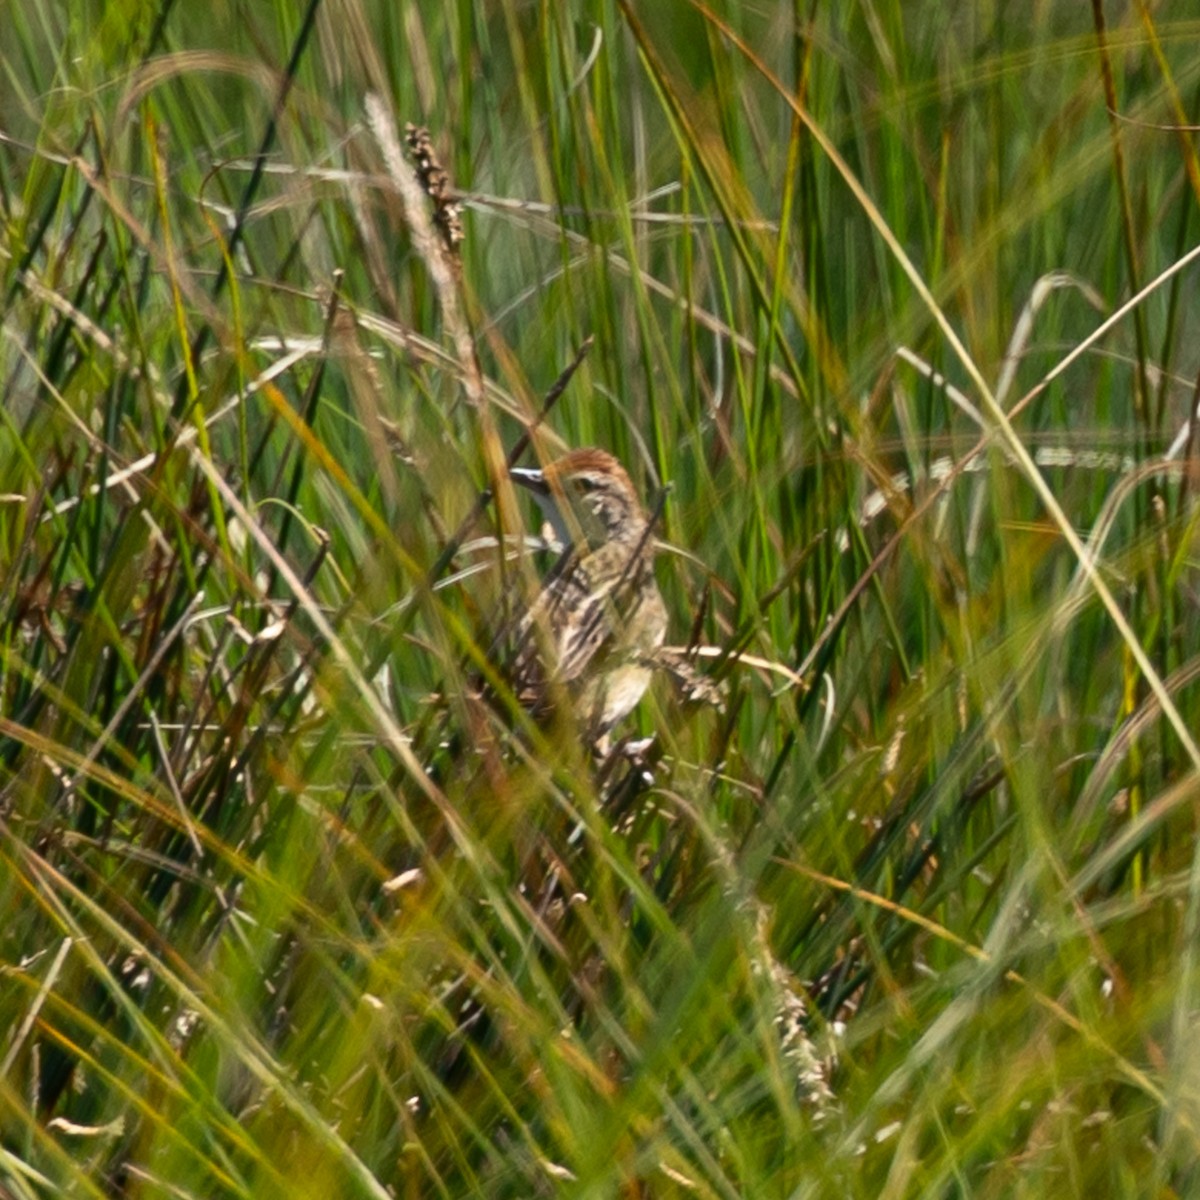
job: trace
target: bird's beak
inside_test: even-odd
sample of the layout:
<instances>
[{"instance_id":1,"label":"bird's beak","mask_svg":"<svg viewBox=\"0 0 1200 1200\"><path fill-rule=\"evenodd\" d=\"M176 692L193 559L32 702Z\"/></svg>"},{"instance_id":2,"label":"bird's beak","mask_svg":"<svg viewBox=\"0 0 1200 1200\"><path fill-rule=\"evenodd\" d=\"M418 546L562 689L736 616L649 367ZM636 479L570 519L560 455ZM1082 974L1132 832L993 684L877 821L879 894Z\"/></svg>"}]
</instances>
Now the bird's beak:
<instances>
[{"instance_id":1,"label":"bird's beak","mask_svg":"<svg viewBox=\"0 0 1200 1200\"><path fill-rule=\"evenodd\" d=\"M535 468L511 468L509 474L513 481L531 492L537 497L550 497L550 488L543 471Z\"/></svg>"}]
</instances>

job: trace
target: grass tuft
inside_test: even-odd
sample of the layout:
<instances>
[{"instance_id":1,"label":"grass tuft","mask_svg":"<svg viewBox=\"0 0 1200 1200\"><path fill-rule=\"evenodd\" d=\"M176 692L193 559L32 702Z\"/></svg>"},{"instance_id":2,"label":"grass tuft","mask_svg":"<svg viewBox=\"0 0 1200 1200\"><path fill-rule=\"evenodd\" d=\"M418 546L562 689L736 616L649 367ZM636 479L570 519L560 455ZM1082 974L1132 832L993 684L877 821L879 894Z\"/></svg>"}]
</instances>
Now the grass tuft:
<instances>
[{"instance_id":1,"label":"grass tuft","mask_svg":"<svg viewBox=\"0 0 1200 1200\"><path fill-rule=\"evenodd\" d=\"M1196 270L1195 21L1182 3L1002 8L906 3L747 6L727 0L592 5L179 4L10 5L0 59L0 1098L0 1191L15 1196L896 1196L1189 1195L1197 1188L1193 1037L1200 874L1194 850L1200 708L1195 544ZM676 656L619 734L654 738L644 760L596 761L565 714L538 724L513 701L491 647L548 567L506 468L593 443L618 455L660 521L658 572Z\"/></svg>"}]
</instances>

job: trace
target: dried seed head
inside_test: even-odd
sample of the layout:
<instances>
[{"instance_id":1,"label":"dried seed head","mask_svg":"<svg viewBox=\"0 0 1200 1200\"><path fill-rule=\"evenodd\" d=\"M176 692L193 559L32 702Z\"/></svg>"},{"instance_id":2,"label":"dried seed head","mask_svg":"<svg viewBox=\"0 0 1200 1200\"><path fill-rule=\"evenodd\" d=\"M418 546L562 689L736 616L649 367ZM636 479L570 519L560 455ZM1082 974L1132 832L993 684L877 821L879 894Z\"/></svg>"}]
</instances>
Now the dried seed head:
<instances>
[{"instance_id":1,"label":"dried seed head","mask_svg":"<svg viewBox=\"0 0 1200 1200\"><path fill-rule=\"evenodd\" d=\"M439 161L428 130L410 123L406 125L406 141L422 187L433 203L433 220L449 256L457 263L459 255L459 248L465 237L461 219L461 207L455 199L449 176Z\"/></svg>"}]
</instances>

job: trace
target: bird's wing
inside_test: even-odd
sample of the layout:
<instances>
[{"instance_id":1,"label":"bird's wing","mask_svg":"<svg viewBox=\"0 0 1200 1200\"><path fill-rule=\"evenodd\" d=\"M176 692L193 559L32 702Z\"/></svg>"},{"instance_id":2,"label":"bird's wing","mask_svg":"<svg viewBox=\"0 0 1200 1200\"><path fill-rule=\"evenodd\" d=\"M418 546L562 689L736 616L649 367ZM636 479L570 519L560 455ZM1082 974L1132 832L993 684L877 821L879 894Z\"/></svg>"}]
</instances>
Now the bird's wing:
<instances>
[{"instance_id":1,"label":"bird's wing","mask_svg":"<svg viewBox=\"0 0 1200 1200\"><path fill-rule=\"evenodd\" d=\"M563 556L547 576L541 591L521 623L513 674L519 696L527 682L540 689L549 674L562 684L571 684L597 665L622 635L616 614L622 608L622 597L635 583L625 568L628 551L613 545L581 556L572 550ZM540 646L544 644L554 657L553 663L541 662Z\"/></svg>"}]
</instances>

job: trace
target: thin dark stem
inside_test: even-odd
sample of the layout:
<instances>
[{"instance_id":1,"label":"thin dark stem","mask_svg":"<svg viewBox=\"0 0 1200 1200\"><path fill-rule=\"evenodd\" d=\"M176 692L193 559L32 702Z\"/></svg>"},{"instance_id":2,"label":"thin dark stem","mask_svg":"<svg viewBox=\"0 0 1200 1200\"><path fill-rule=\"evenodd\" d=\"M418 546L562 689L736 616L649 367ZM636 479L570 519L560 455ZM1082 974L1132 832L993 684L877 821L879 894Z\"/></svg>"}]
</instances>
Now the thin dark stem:
<instances>
[{"instance_id":1,"label":"thin dark stem","mask_svg":"<svg viewBox=\"0 0 1200 1200\"><path fill-rule=\"evenodd\" d=\"M594 336L587 336L572 360L548 391L537 417L516 440L506 456L505 467L510 470L520 459L530 444L534 432L543 424L558 401L594 343ZM431 587L438 581L458 552L463 542L492 500L493 490L485 487L479 493L471 510L442 550L429 572L427 583Z\"/></svg>"}]
</instances>

